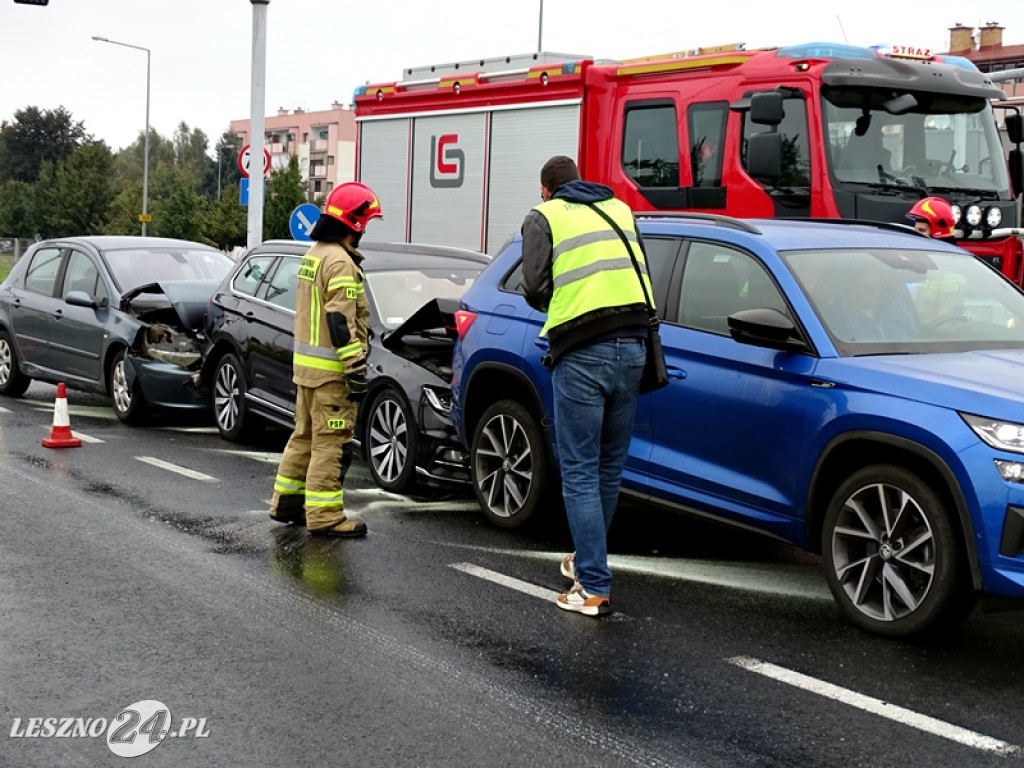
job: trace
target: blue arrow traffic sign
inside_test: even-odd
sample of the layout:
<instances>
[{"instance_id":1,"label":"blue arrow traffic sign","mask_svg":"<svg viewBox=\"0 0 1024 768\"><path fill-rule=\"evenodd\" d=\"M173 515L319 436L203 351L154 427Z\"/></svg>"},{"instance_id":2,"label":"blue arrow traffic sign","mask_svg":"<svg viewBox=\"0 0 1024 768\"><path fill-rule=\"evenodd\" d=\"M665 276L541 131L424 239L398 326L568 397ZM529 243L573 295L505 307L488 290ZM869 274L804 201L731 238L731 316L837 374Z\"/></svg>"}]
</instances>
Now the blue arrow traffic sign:
<instances>
[{"instance_id":1,"label":"blue arrow traffic sign","mask_svg":"<svg viewBox=\"0 0 1024 768\"><path fill-rule=\"evenodd\" d=\"M307 241L311 240L310 233L314 225L320 217L320 211L318 207L311 203L304 203L295 208L291 215L289 225L291 234L294 239L299 240Z\"/></svg>"}]
</instances>

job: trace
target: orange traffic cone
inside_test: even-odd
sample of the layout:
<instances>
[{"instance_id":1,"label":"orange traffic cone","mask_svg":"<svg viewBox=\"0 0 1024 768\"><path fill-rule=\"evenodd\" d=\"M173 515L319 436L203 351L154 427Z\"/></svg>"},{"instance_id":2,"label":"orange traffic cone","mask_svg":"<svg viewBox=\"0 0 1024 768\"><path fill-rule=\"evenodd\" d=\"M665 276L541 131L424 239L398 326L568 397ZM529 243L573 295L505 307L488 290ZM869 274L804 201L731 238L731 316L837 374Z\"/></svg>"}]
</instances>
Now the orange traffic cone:
<instances>
[{"instance_id":1,"label":"orange traffic cone","mask_svg":"<svg viewBox=\"0 0 1024 768\"><path fill-rule=\"evenodd\" d=\"M68 404L67 404L65 383L61 382L57 386L57 390L53 423L50 437L42 439L42 446L50 448L78 447L82 445L82 440L73 436L70 426Z\"/></svg>"}]
</instances>

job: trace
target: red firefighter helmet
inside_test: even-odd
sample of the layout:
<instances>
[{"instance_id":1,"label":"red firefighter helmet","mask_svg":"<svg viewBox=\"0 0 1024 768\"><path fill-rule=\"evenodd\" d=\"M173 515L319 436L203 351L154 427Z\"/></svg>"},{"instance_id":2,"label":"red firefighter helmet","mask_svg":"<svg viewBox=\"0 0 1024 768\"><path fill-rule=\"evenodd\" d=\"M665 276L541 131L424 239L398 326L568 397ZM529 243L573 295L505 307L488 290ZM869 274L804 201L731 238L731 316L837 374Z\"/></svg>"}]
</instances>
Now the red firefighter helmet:
<instances>
[{"instance_id":1,"label":"red firefighter helmet","mask_svg":"<svg viewBox=\"0 0 1024 768\"><path fill-rule=\"evenodd\" d=\"M931 236L940 239L952 238L955 219L951 205L943 199L938 197L927 197L918 201L912 208L906 216L913 221L918 220L927 221L931 227Z\"/></svg>"},{"instance_id":2,"label":"red firefighter helmet","mask_svg":"<svg viewBox=\"0 0 1024 768\"><path fill-rule=\"evenodd\" d=\"M324 208L323 213L336 219L357 232L363 232L368 222L374 218L383 217L378 199L374 192L366 185L356 182L346 182L334 188L327 197Z\"/></svg>"}]
</instances>

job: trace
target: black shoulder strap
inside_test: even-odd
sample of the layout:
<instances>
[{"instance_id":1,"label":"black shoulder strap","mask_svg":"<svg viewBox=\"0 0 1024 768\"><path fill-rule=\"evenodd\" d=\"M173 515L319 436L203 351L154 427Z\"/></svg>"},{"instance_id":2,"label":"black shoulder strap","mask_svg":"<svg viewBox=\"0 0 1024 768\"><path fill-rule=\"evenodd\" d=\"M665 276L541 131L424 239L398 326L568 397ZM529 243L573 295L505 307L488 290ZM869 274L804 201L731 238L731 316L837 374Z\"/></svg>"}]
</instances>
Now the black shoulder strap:
<instances>
[{"instance_id":1,"label":"black shoulder strap","mask_svg":"<svg viewBox=\"0 0 1024 768\"><path fill-rule=\"evenodd\" d=\"M655 313L652 301L647 290L639 264L633 252L630 242L618 224L606 213L591 202L586 202L585 204L593 210L599 215L610 225L620 238L625 246L641 285L648 311L649 316L654 317ZM640 248L646 259L646 255L643 248L642 242L639 242Z\"/></svg>"}]
</instances>

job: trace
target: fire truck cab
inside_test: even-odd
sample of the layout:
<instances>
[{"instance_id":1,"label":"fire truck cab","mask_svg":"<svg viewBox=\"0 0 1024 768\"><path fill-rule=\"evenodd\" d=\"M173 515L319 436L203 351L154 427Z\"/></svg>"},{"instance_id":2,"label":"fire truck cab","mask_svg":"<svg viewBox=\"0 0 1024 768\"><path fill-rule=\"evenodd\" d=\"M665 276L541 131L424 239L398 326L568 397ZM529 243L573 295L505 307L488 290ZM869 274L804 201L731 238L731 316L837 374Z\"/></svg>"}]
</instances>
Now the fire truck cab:
<instances>
[{"instance_id":1,"label":"fire truck cab","mask_svg":"<svg viewBox=\"0 0 1024 768\"><path fill-rule=\"evenodd\" d=\"M387 215L376 236L436 242L494 252L518 228L527 210L539 202L539 169L550 156L561 153L577 159L583 178L607 184L636 211L688 210L742 217L844 218L909 224L905 214L922 196L939 195L955 206L958 242L1020 284L1022 273L1019 206L1013 192L1022 189L1021 116L1007 115L1005 132L1013 145L1008 166L990 102L1005 94L969 62L914 49L892 52L830 43L809 44L749 52L733 46L695 55L676 54L614 63L549 53L407 70L403 81L360 87L355 96L357 123L357 178L376 189Z\"/></svg>"}]
</instances>

